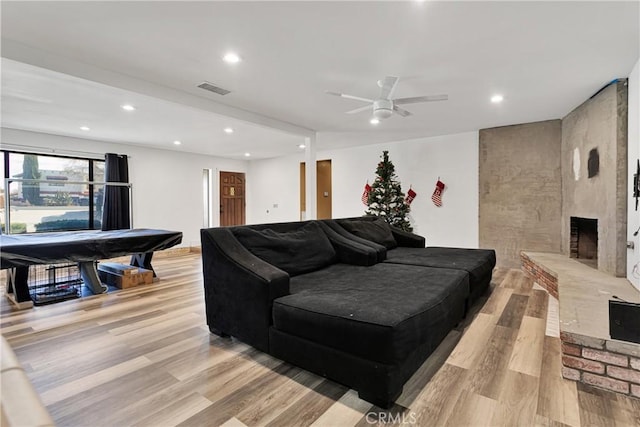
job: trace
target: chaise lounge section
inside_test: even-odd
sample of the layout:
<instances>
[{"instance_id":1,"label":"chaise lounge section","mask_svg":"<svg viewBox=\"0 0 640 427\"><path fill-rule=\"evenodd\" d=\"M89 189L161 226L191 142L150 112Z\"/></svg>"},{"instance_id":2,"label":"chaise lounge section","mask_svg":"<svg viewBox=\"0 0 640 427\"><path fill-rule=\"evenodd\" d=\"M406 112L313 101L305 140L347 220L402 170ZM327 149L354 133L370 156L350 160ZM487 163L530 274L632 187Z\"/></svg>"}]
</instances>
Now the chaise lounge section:
<instances>
[{"instance_id":1,"label":"chaise lounge section","mask_svg":"<svg viewBox=\"0 0 640 427\"><path fill-rule=\"evenodd\" d=\"M469 274L466 270L380 261L380 253L372 246L340 233L326 223L318 221L297 222L207 229L201 230L205 299L208 328L215 334L232 336L276 357L346 385L358 391L360 397L382 407L389 407L400 394L405 383L463 316L470 293ZM422 239L407 232L408 239Z\"/></svg>"},{"instance_id":2,"label":"chaise lounge section","mask_svg":"<svg viewBox=\"0 0 640 427\"><path fill-rule=\"evenodd\" d=\"M322 220L326 225L341 235L376 250L379 260L388 263L463 270L469 273L470 289L467 305L472 305L489 287L493 270L496 264L496 257L494 249L472 249L449 247L425 247L426 239L421 236L391 227L382 219L370 216L334 220Z\"/></svg>"}]
</instances>

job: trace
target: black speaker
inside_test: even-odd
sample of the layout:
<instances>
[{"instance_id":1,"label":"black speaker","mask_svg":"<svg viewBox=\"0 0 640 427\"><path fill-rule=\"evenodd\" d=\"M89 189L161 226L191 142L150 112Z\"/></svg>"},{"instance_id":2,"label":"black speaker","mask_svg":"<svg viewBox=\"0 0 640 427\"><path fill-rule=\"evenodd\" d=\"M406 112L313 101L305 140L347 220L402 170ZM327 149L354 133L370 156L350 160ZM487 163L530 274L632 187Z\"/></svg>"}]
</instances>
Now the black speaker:
<instances>
[{"instance_id":1,"label":"black speaker","mask_svg":"<svg viewBox=\"0 0 640 427\"><path fill-rule=\"evenodd\" d=\"M610 333L612 339L632 342L640 344L640 304L636 303L625 302L609 300L609 311Z\"/></svg>"}]
</instances>

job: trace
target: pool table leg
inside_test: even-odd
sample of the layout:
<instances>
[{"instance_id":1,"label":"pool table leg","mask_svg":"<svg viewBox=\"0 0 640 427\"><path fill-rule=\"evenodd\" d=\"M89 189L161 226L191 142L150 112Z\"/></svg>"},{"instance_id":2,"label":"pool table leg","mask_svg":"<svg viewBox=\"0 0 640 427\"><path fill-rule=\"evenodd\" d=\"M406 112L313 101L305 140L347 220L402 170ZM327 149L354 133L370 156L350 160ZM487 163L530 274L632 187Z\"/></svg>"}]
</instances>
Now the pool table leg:
<instances>
[{"instance_id":1,"label":"pool table leg","mask_svg":"<svg viewBox=\"0 0 640 427\"><path fill-rule=\"evenodd\" d=\"M7 269L7 276L6 295L9 300L20 309L32 308L33 304L29 293L28 284L29 267L17 267L13 268Z\"/></svg>"},{"instance_id":2,"label":"pool table leg","mask_svg":"<svg viewBox=\"0 0 640 427\"><path fill-rule=\"evenodd\" d=\"M93 260L88 262L80 262L79 264L81 276L84 283L86 287L90 289L93 294L101 294L107 292L107 287L102 284L98 276L96 268L96 264Z\"/></svg>"},{"instance_id":3,"label":"pool table leg","mask_svg":"<svg viewBox=\"0 0 640 427\"><path fill-rule=\"evenodd\" d=\"M141 253L133 254L131 257L130 265L153 271L153 278L157 277L157 276L151 264L151 261L153 256L153 252L146 253Z\"/></svg>"}]
</instances>

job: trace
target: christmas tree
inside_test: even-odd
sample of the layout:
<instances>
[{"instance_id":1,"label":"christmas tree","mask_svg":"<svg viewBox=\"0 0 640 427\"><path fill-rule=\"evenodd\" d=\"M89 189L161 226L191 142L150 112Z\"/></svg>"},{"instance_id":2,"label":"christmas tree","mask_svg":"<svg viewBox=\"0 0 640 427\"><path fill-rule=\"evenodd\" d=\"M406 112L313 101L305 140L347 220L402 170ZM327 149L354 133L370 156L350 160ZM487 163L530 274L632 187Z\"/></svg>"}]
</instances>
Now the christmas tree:
<instances>
[{"instance_id":1,"label":"christmas tree","mask_svg":"<svg viewBox=\"0 0 640 427\"><path fill-rule=\"evenodd\" d=\"M392 162L389 160L388 151L383 151L382 160L378 165L376 171L377 176L372 186L368 196L368 208L365 215L374 215L382 218L391 225L406 231L412 231L408 216L410 209L409 205L405 202L405 196L401 189L401 185L395 174L395 168Z\"/></svg>"}]
</instances>

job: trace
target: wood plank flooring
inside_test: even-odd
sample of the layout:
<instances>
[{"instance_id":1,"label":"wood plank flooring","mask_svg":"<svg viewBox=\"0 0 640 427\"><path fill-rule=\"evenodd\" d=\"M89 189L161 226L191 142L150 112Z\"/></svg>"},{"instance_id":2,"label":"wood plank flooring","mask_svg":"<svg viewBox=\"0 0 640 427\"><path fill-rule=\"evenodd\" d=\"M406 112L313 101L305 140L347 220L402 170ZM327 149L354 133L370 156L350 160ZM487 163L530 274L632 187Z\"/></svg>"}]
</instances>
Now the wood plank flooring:
<instances>
[{"instance_id":1,"label":"wood plank flooring","mask_svg":"<svg viewBox=\"0 0 640 427\"><path fill-rule=\"evenodd\" d=\"M386 425L462 426L640 426L640 401L561 379L559 338L545 335L548 294L532 287L532 282L518 270L496 270L489 299L477 305L464 324L452 332L409 381L393 409L385 411L359 399L355 391L271 357L233 339L224 339L209 334L205 321L200 255L158 259L154 264L161 280L151 285L15 312L3 296L0 306L2 333L9 341L58 426L353 426Z\"/></svg>"}]
</instances>

